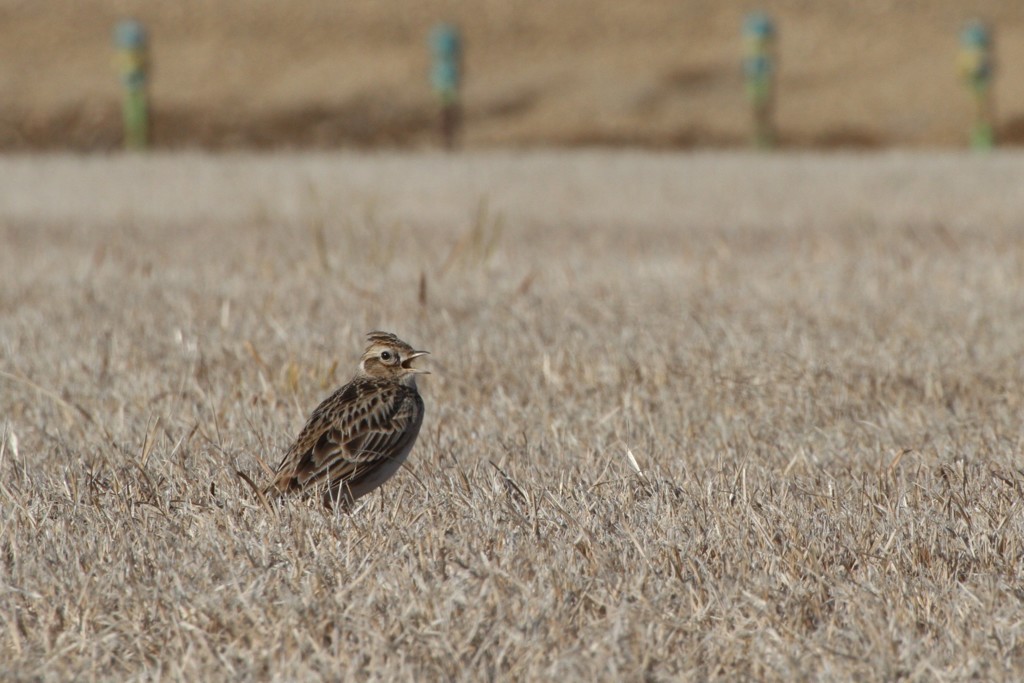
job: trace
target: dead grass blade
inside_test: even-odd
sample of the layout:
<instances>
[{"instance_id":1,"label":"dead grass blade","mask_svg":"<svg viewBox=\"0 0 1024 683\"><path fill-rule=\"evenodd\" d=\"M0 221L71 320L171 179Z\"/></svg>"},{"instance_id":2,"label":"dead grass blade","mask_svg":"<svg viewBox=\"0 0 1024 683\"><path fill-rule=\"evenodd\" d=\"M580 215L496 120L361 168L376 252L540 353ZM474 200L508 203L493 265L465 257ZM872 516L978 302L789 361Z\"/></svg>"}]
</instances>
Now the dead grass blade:
<instances>
[{"instance_id":1,"label":"dead grass blade","mask_svg":"<svg viewBox=\"0 0 1024 683\"><path fill-rule=\"evenodd\" d=\"M263 491L254 483L250 477L240 470L235 470L235 474L247 484L251 490L255 498L267 513L273 515L274 511Z\"/></svg>"}]
</instances>

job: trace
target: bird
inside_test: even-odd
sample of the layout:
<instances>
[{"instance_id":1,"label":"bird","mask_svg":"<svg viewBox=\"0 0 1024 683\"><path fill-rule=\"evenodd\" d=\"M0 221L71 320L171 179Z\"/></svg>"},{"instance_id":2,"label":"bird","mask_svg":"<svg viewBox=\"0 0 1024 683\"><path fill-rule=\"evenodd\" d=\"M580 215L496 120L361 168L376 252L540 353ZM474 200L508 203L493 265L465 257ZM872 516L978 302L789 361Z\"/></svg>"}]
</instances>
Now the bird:
<instances>
[{"instance_id":1,"label":"bird","mask_svg":"<svg viewBox=\"0 0 1024 683\"><path fill-rule=\"evenodd\" d=\"M412 367L412 361L429 353L412 347L390 332L374 331L367 334L368 344L361 358L358 370L353 378L326 398L312 413L275 471L274 478L264 490L265 495L279 495L297 492L320 492L327 507L337 504L348 510L357 499L376 489L397 471L410 454L422 425L425 407L416 385L417 376L430 371Z\"/></svg>"}]
</instances>

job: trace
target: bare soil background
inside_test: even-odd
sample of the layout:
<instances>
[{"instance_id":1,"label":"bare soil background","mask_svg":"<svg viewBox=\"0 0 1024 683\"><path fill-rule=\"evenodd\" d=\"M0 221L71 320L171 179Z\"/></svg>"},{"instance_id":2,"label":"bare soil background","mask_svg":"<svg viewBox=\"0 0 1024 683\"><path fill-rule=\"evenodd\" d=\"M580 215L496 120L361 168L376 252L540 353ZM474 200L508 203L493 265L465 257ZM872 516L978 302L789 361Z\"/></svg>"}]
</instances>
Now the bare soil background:
<instances>
[{"instance_id":1,"label":"bare soil background","mask_svg":"<svg viewBox=\"0 0 1024 683\"><path fill-rule=\"evenodd\" d=\"M118 18L135 15L152 33L154 132L156 146L226 148L383 146L418 147L435 145L435 101L428 85L427 33L441 19L461 24L467 43L466 146L635 145L654 147L720 147L746 144L749 118L740 69L740 25L747 11L764 8L776 18L780 32L779 122L783 144L802 147L964 146L971 117L971 102L955 71L959 31L969 18L991 21L996 33L998 137L1008 144L1024 141L1024 4L999 0L932 0L921 2L860 0L707 2L702 0L563 0L549 4L485 0L337 2L322 0L158 3L116 0L0 1L0 149L111 149L120 144L119 89L110 35Z\"/></svg>"},{"instance_id":2,"label":"bare soil background","mask_svg":"<svg viewBox=\"0 0 1024 683\"><path fill-rule=\"evenodd\" d=\"M488 154L40 156L0 158L0 617L0 679L9 680L134 679L223 680L377 679L382 680L1020 680L1024 671L1024 471L1024 158L1016 154L750 155L537 152ZM263 482L312 407L350 374L367 330L385 328L433 352L423 384L427 419L407 467L350 515L333 515L299 499L265 510L234 470Z\"/></svg>"}]
</instances>

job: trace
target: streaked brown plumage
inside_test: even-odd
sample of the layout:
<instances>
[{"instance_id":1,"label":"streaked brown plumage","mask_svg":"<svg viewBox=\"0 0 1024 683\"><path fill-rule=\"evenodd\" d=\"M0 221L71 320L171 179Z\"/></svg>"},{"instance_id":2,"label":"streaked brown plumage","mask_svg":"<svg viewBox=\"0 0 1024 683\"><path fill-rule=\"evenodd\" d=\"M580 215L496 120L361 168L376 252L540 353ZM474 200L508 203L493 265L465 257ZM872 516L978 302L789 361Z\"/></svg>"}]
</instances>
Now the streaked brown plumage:
<instances>
[{"instance_id":1,"label":"streaked brown plumage","mask_svg":"<svg viewBox=\"0 0 1024 683\"><path fill-rule=\"evenodd\" d=\"M411 361L427 352L417 351L391 333L371 332L368 336L369 343L361 359L359 371L351 381L333 393L316 408L279 465L274 479L265 490L270 493L315 490L323 493L325 503L348 505L376 488L396 472L410 452L418 434L424 414L424 405L416 387L416 375L428 372L411 366Z\"/></svg>"}]
</instances>

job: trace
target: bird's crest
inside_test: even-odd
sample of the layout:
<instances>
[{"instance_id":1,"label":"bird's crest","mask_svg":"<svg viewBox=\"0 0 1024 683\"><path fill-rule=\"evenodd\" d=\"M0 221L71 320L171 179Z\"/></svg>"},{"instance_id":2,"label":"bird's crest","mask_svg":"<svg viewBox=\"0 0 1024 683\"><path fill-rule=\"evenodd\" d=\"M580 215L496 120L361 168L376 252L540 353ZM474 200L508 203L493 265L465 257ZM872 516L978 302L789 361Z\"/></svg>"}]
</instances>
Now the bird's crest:
<instances>
[{"instance_id":1,"label":"bird's crest","mask_svg":"<svg viewBox=\"0 0 1024 683\"><path fill-rule=\"evenodd\" d=\"M373 331L367 334L367 338L370 344L379 344L404 345L404 343L393 333L381 331Z\"/></svg>"}]
</instances>

